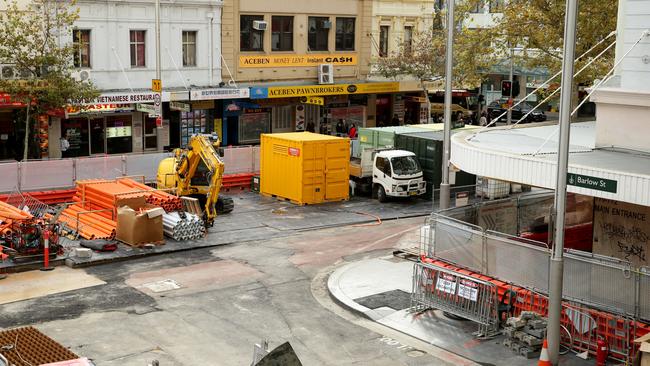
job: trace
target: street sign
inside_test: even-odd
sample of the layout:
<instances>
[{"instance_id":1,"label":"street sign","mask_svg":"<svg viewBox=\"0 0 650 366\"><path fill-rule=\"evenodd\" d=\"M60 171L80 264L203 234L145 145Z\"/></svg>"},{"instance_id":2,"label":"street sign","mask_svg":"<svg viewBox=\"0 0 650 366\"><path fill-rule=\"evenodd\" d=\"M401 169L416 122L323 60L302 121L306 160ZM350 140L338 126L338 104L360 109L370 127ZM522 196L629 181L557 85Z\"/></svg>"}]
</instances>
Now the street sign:
<instances>
[{"instance_id":1,"label":"street sign","mask_svg":"<svg viewBox=\"0 0 650 366\"><path fill-rule=\"evenodd\" d=\"M142 112L146 113L150 115L155 115L156 113L156 109L154 105L148 104L137 104L136 107L136 111Z\"/></svg>"},{"instance_id":2,"label":"street sign","mask_svg":"<svg viewBox=\"0 0 650 366\"><path fill-rule=\"evenodd\" d=\"M172 101L170 103L170 109L172 110L184 112L190 112L191 110L191 105L187 103L184 103Z\"/></svg>"},{"instance_id":3,"label":"street sign","mask_svg":"<svg viewBox=\"0 0 650 366\"><path fill-rule=\"evenodd\" d=\"M154 116L162 117L162 110L161 93L157 92L154 96L154 105L155 111L153 115Z\"/></svg>"},{"instance_id":4,"label":"street sign","mask_svg":"<svg viewBox=\"0 0 650 366\"><path fill-rule=\"evenodd\" d=\"M151 88L153 92L160 93L162 92L162 83L160 79L152 79L152 86Z\"/></svg>"},{"instance_id":5,"label":"street sign","mask_svg":"<svg viewBox=\"0 0 650 366\"><path fill-rule=\"evenodd\" d=\"M319 105L323 106L324 104L324 98L322 97L302 97L301 99L301 103L306 104Z\"/></svg>"},{"instance_id":6,"label":"street sign","mask_svg":"<svg viewBox=\"0 0 650 366\"><path fill-rule=\"evenodd\" d=\"M567 184L573 186L601 191L606 192L613 193L617 193L617 181L608 179L600 178L577 174L571 173L567 173Z\"/></svg>"}]
</instances>

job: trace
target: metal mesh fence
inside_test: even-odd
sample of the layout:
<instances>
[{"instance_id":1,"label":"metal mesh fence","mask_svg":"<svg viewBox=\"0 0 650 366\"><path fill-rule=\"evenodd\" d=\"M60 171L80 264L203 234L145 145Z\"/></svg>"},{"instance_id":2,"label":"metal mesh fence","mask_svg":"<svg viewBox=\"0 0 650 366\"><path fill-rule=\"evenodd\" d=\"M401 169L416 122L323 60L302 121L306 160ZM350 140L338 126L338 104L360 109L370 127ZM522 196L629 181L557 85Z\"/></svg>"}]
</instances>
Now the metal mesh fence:
<instances>
[{"instance_id":1,"label":"metal mesh fence","mask_svg":"<svg viewBox=\"0 0 650 366\"><path fill-rule=\"evenodd\" d=\"M453 263L479 272L483 270L483 233L480 227L442 216L436 215L432 223L434 243L433 247L432 254L437 257L443 258Z\"/></svg>"},{"instance_id":2,"label":"metal mesh fence","mask_svg":"<svg viewBox=\"0 0 650 366\"><path fill-rule=\"evenodd\" d=\"M493 277L509 281L521 286L543 292L548 292L548 285L550 250L537 243L523 240L519 238L509 237L489 230L486 234L486 248L485 250L486 274Z\"/></svg>"},{"instance_id":3,"label":"metal mesh fence","mask_svg":"<svg viewBox=\"0 0 650 366\"><path fill-rule=\"evenodd\" d=\"M635 314L635 285L636 279L629 264L619 263L592 258L576 254L566 253L564 259L564 273L563 290L564 296L589 305L595 305L601 308L606 308L618 313Z\"/></svg>"},{"instance_id":4,"label":"metal mesh fence","mask_svg":"<svg viewBox=\"0 0 650 366\"><path fill-rule=\"evenodd\" d=\"M639 271L638 275L639 277L639 317L647 321L650 321L650 267L642 267Z\"/></svg>"}]
</instances>

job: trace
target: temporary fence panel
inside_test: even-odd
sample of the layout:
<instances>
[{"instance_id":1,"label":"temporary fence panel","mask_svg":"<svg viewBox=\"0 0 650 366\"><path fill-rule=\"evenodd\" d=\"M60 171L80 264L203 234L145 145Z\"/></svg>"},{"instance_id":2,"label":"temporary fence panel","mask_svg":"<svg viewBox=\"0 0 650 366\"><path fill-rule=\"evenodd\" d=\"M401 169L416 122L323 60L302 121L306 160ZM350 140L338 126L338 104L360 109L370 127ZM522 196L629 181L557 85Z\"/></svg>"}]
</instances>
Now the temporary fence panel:
<instances>
[{"instance_id":1,"label":"temporary fence panel","mask_svg":"<svg viewBox=\"0 0 650 366\"><path fill-rule=\"evenodd\" d=\"M584 304L606 309L616 313L635 314L635 300L636 278L629 264L620 263L568 253L564 256L564 276L563 293L566 298L574 299Z\"/></svg>"},{"instance_id":2,"label":"temporary fence panel","mask_svg":"<svg viewBox=\"0 0 650 366\"><path fill-rule=\"evenodd\" d=\"M434 243L432 252L433 256L443 259L457 265L481 272L483 269L483 233L481 228L477 226L464 223L458 220L436 215L432 223Z\"/></svg>"},{"instance_id":3,"label":"temporary fence panel","mask_svg":"<svg viewBox=\"0 0 650 366\"><path fill-rule=\"evenodd\" d=\"M260 146L253 146L253 169L252 173L259 173L260 171Z\"/></svg>"},{"instance_id":4,"label":"temporary fence panel","mask_svg":"<svg viewBox=\"0 0 650 366\"><path fill-rule=\"evenodd\" d=\"M476 335L483 337L488 337L498 333L499 328L498 309L498 295L496 285L440 267L430 264L416 263L414 267L412 301L417 310L429 308L436 308L478 323L479 329Z\"/></svg>"},{"instance_id":5,"label":"temporary fence panel","mask_svg":"<svg viewBox=\"0 0 650 366\"><path fill-rule=\"evenodd\" d=\"M486 270L485 274L494 277L503 281L511 282L521 286L544 292L548 289L550 250L544 247L544 243L538 243L504 235L489 230L486 234Z\"/></svg>"},{"instance_id":6,"label":"temporary fence panel","mask_svg":"<svg viewBox=\"0 0 650 366\"><path fill-rule=\"evenodd\" d=\"M145 176L145 181L150 182L156 181L159 163L164 159L173 156L169 153L153 153L149 154L140 154L126 155L126 176Z\"/></svg>"},{"instance_id":7,"label":"temporary fence panel","mask_svg":"<svg viewBox=\"0 0 650 366\"><path fill-rule=\"evenodd\" d=\"M0 163L0 175L2 178L0 181L0 192L10 192L19 187L18 180L18 162L9 162L5 163Z\"/></svg>"},{"instance_id":8,"label":"temporary fence panel","mask_svg":"<svg viewBox=\"0 0 650 366\"><path fill-rule=\"evenodd\" d=\"M223 158L225 166L225 174L231 174L252 173L254 168L253 150L252 146L243 146L239 147L228 147L224 149L224 156Z\"/></svg>"},{"instance_id":9,"label":"temporary fence panel","mask_svg":"<svg viewBox=\"0 0 650 366\"><path fill-rule=\"evenodd\" d=\"M117 177L124 176L125 172L123 162L123 155L117 156L108 156L84 158L80 158L76 160L76 180L97 179L113 179Z\"/></svg>"},{"instance_id":10,"label":"temporary fence panel","mask_svg":"<svg viewBox=\"0 0 650 366\"><path fill-rule=\"evenodd\" d=\"M647 321L650 321L650 267L642 267L639 272L639 296L638 300L639 304L639 317Z\"/></svg>"},{"instance_id":11,"label":"temporary fence panel","mask_svg":"<svg viewBox=\"0 0 650 366\"><path fill-rule=\"evenodd\" d=\"M74 167L73 160L69 159L64 159L60 160L26 161L20 163L20 188L22 191L54 189L59 188L65 188L74 186Z\"/></svg>"}]
</instances>

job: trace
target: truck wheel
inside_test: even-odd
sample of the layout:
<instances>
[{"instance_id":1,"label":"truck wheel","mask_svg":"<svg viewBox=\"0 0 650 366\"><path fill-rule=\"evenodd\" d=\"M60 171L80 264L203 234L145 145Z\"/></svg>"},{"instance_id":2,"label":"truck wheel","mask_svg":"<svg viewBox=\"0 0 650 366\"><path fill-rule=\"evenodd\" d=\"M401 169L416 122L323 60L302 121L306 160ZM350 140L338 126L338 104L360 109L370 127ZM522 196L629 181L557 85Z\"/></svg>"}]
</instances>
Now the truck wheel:
<instances>
[{"instance_id":1,"label":"truck wheel","mask_svg":"<svg viewBox=\"0 0 650 366\"><path fill-rule=\"evenodd\" d=\"M377 197L379 202L383 203L387 201L387 198L385 190L383 186L379 185L378 188L377 193Z\"/></svg>"}]
</instances>

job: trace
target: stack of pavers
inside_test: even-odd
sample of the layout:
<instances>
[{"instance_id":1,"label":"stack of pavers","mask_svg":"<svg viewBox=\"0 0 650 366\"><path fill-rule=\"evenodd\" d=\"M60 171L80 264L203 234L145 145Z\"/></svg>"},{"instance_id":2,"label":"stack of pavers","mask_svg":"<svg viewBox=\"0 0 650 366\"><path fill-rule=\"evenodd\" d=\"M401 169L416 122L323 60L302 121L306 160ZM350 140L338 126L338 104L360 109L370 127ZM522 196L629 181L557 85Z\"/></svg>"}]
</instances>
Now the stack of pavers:
<instances>
[{"instance_id":1,"label":"stack of pavers","mask_svg":"<svg viewBox=\"0 0 650 366\"><path fill-rule=\"evenodd\" d=\"M517 317L512 317L507 319L506 326L503 331L506 338L503 342L504 346L510 348L512 351L529 359L539 357L543 341L546 337L547 325L547 319L541 317L538 313L532 312L523 312Z\"/></svg>"}]
</instances>

